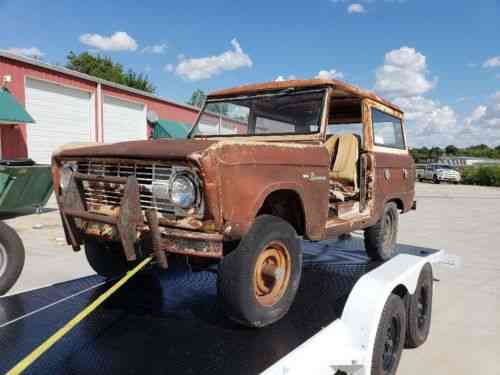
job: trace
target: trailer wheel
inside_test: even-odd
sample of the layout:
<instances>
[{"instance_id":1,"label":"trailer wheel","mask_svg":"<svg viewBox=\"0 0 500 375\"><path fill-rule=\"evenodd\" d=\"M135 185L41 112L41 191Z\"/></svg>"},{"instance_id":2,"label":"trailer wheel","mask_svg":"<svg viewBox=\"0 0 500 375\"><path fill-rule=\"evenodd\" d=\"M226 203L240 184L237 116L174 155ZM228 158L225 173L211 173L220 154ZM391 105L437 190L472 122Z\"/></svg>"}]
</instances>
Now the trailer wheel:
<instances>
[{"instance_id":1,"label":"trailer wheel","mask_svg":"<svg viewBox=\"0 0 500 375\"><path fill-rule=\"evenodd\" d=\"M431 264L426 264L422 269L419 277L415 293L409 297L408 316L408 327L406 335L406 342L405 347L410 348L416 348L423 344L427 339L430 329L432 309L433 287L433 274Z\"/></svg>"},{"instance_id":2,"label":"trailer wheel","mask_svg":"<svg viewBox=\"0 0 500 375\"><path fill-rule=\"evenodd\" d=\"M269 215L261 215L255 220L254 224L235 250L224 257L219 266L218 293L225 312L229 318L241 324L251 327L262 327L274 323L287 313L295 297L300 281L302 269L302 253L300 240L292 226L281 218Z\"/></svg>"},{"instance_id":3,"label":"trailer wheel","mask_svg":"<svg viewBox=\"0 0 500 375\"><path fill-rule=\"evenodd\" d=\"M399 214L396 204L394 202L390 202L385 205L383 214L379 221L372 226L365 229L364 236L365 249L369 257L374 260L381 260L385 261L393 257L396 247L398 226Z\"/></svg>"},{"instance_id":4,"label":"trailer wheel","mask_svg":"<svg viewBox=\"0 0 500 375\"><path fill-rule=\"evenodd\" d=\"M89 264L96 273L105 277L114 277L122 275L128 271L128 264L120 245L116 243L99 241L95 239L91 238L85 241L85 253Z\"/></svg>"},{"instance_id":5,"label":"trailer wheel","mask_svg":"<svg viewBox=\"0 0 500 375\"><path fill-rule=\"evenodd\" d=\"M391 294L385 304L376 334L375 343L372 359L372 375L392 375L396 373L400 360L405 341L406 325L406 310L403 300L395 294Z\"/></svg>"},{"instance_id":6,"label":"trailer wheel","mask_svg":"<svg viewBox=\"0 0 500 375\"><path fill-rule=\"evenodd\" d=\"M17 280L24 266L25 258L25 250L22 241L17 233L14 229L2 222L0 222L0 295L7 293Z\"/></svg>"}]
</instances>

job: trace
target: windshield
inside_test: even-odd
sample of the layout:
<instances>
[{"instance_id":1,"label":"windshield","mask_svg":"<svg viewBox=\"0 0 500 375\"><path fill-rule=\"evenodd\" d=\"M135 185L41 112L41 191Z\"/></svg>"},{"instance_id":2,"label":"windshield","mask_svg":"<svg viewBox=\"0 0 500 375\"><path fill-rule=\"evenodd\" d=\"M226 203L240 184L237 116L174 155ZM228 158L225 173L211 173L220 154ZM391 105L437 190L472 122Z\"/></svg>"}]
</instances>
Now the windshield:
<instances>
[{"instance_id":1,"label":"windshield","mask_svg":"<svg viewBox=\"0 0 500 375\"><path fill-rule=\"evenodd\" d=\"M313 90L298 92L291 92L287 90L278 93L240 97L221 100L208 100L202 111L201 115L190 133L190 137L203 136L225 136L235 135L239 136L250 135L293 134L309 134L318 132L320 127L322 107L325 90Z\"/></svg>"}]
</instances>

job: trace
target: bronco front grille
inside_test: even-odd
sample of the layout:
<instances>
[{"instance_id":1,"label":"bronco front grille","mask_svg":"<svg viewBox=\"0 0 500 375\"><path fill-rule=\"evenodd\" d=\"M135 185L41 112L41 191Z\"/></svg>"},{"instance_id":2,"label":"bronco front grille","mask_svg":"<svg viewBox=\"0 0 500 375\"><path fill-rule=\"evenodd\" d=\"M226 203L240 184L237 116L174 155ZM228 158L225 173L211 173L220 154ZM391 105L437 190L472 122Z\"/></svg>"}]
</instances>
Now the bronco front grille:
<instances>
[{"instance_id":1,"label":"bronco front grille","mask_svg":"<svg viewBox=\"0 0 500 375\"><path fill-rule=\"evenodd\" d=\"M134 175L139 183L140 191L140 202L142 209L152 208L157 210L161 214L175 214L175 207L169 200L154 198L152 194L152 181L168 181L172 174L172 166L161 163L142 163L132 161L88 160L77 162L77 172L84 174L88 174L102 176L107 176L128 177ZM123 186L104 182L97 182L83 181L83 191L86 204L89 210L106 208L112 210L119 207L123 193Z\"/></svg>"}]
</instances>

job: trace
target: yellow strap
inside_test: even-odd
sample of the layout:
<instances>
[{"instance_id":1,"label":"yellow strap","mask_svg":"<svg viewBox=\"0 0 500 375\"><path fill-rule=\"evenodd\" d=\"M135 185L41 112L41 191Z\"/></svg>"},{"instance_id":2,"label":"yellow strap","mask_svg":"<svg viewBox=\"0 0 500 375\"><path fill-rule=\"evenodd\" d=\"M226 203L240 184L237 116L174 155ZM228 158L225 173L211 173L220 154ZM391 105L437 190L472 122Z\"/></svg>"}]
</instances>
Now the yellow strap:
<instances>
[{"instance_id":1,"label":"yellow strap","mask_svg":"<svg viewBox=\"0 0 500 375\"><path fill-rule=\"evenodd\" d=\"M134 275L149 263L152 259L152 257L148 257L131 270L110 288L89 305L66 324L40 345L14 367L5 374L8 375L15 375L20 374L49 349L61 338L80 322L90 314L110 296L129 280Z\"/></svg>"}]
</instances>

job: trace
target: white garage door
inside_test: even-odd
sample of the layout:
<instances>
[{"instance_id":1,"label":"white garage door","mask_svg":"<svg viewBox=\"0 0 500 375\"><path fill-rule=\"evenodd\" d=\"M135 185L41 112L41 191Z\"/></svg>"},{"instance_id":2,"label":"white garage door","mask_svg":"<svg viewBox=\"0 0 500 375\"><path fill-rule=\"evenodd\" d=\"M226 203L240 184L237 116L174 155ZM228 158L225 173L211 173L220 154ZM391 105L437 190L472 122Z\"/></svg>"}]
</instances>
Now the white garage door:
<instances>
[{"instance_id":1,"label":"white garage door","mask_svg":"<svg viewBox=\"0 0 500 375\"><path fill-rule=\"evenodd\" d=\"M27 110L37 123L27 125L28 141L28 156L39 163L49 163L53 151L64 144L79 142L89 142L94 140L94 126L95 122L93 97L90 92L61 86L48 82L31 79L26 80L26 106Z\"/></svg>"},{"instance_id":2,"label":"white garage door","mask_svg":"<svg viewBox=\"0 0 500 375\"><path fill-rule=\"evenodd\" d=\"M105 143L111 143L123 141L142 139L147 139L147 127L145 105L126 101L105 95L103 110L103 139Z\"/></svg>"}]
</instances>

